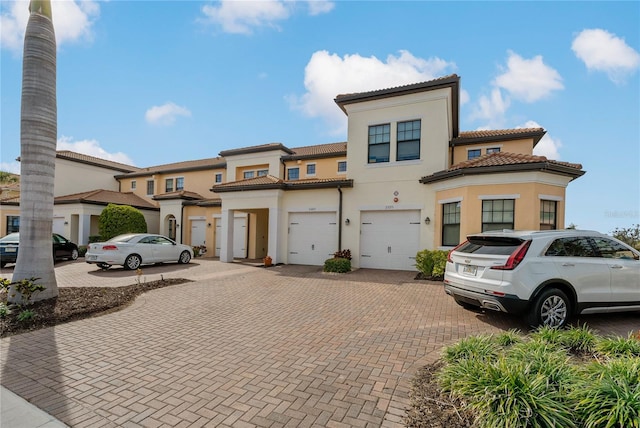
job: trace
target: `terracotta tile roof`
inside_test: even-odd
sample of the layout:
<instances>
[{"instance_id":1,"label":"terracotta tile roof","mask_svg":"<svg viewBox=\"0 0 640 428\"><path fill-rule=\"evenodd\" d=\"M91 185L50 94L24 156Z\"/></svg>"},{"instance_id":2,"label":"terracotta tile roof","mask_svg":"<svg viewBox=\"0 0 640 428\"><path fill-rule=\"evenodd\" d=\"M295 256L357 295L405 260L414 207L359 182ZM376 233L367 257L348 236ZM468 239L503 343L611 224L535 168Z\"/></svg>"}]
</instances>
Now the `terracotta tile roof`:
<instances>
[{"instance_id":1,"label":"terracotta tile roof","mask_svg":"<svg viewBox=\"0 0 640 428\"><path fill-rule=\"evenodd\" d=\"M214 186L211 190L218 193L225 192L249 190L277 189L292 190L308 188L343 187L352 187L353 180L342 178L314 179L290 180L283 180L268 174L267 176L257 177L249 179L225 183Z\"/></svg>"},{"instance_id":2,"label":"terracotta tile roof","mask_svg":"<svg viewBox=\"0 0 640 428\"><path fill-rule=\"evenodd\" d=\"M59 151L58 150L55 157L79 162L87 164L115 170L121 172L131 172L139 170L137 167L103 159L67 150Z\"/></svg>"},{"instance_id":3,"label":"terracotta tile roof","mask_svg":"<svg viewBox=\"0 0 640 428\"><path fill-rule=\"evenodd\" d=\"M440 171L420 179L420 183L429 183L462 176L464 175L483 174L506 172L530 171L534 170L543 171L570 176L574 179L580 177L586 172L582 170L581 164L550 160L543 156L539 156L524 154L519 154L504 152L499 152L486 155L454 165L447 170Z\"/></svg>"},{"instance_id":4,"label":"terracotta tile roof","mask_svg":"<svg viewBox=\"0 0 640 428\"><path fill-rule=\"evenodd\" d=\"M15 205L19 205L20 201L20 196L18 195L10 195L5 198L0 196L0 204Z\"/></svg>"},{"instance_id":5,"label":"terracotta tile roof","mask_svg":"<svg viewBox=\"0 0 640 428\"><path fill-rule=\"evenodd\" d=\"M182 190L180 191L170 192L162 194L157 195L152 198L155 200L167 200L173 199L196 200L201 200L205 199L203 196L195 192Z\"/></svg>"},{"instance_id":6,"label":"terracotta tile roof","mask_svg":"<svg viewBox=\"0 0 640 428\"><path fill-rule=\"evenodd\" d=\"M171 163L144 168L140 168L136 171L128 174L117 175L116 178L129 178L155 174L158 173L175 173L200 170L224 168L226 167L226 159L219 157L209 158Z\"/></svg>"},{"instance_id":7,"label":"terracotta tile roof","mask_svg":"<svg viewBox=\"0 0 640 428\"><path fill-rule=\"evenodd\" d=\"M514 129L490 130L461 131L458 136L452 139L451 146L470 144L482 142L501 141L512 139L532 138L535 146L545 134L547 132L542 128L518 128Z\"/></svg>"},{"instance_id":8,"label":"terracotta tile roof","mask_svg":"<svg viewBox=\"0 0 640 428\"><path fill-rule=\"evenodd\" d=\"M275 143L270 143L259 145L245 147L234 149L224 150L219 153L219 155L224 157L229 156L252 153L256 153L275 150L280 150L284 151L289 154L293 153L291 149L288 148L281 143L273 142Z\"/></svg>"},{"instance_id":9,"label":"terracotta tile roof","mask_svg":"<svg viewBox=\"0 0 640 428\"><path fill-rule=\"evenodd\" d=\"M290 160L308 158L318 158L338 156L346 156L347 150L347 142L338 142L336 143L331 143L293 148L293 154L282 158L286 160Z\"/></svg>"},{"instance_id":10,"label":"terracotta tile roof","mask_svg":"<svg viewBox=\"0 0 640 428\"><path fill-rule=\"evenodd\" d=\"M196 200L184 201L182 205L189 206L213 207L218 207L222 205L222 200L219 198L211 198L209 199Z\"/></svg>"},{"instance_id":11,"label":"terracotta tile roof","mask_svg":"<svg viewBox=\"0 0 640 428\"><path fill-rule=\"evenodd\" d=\"M86 203L90 204L105 205L112 203L120 205L129 205L137 208L148 209L159 209L157 204L151 202L130 192L120 192L101 189L73 194L61 196L54 198L54 204Z\"/></svg>"}]
</instances>

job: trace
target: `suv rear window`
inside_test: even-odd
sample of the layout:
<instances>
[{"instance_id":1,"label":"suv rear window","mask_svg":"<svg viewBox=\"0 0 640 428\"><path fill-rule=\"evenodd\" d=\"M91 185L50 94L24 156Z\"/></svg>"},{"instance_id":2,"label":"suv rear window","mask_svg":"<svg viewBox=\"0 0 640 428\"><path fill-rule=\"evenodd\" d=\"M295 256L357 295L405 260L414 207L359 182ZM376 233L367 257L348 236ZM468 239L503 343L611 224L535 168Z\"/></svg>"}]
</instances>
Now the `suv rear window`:
<instances>
[{"instance_id":1,"label":"suv rear window","mask_svg":"<svg viewBox=\"0 0 640 428\"><path fill-rule=\"evenodd\" d=\"M467 242L462 245L455 251L465 253L483 254L494 255L511 255L524 241L518 238L504 237L470 236Z\"/></svg>"}]
</instances>

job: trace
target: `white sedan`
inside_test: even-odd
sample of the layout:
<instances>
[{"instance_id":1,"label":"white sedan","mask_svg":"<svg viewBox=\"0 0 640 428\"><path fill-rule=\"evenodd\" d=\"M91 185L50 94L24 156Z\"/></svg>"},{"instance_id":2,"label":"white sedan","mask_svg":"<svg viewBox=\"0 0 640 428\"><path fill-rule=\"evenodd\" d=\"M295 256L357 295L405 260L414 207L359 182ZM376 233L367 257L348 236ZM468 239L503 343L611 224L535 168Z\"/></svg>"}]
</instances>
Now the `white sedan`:
<instances>
[{"instance_id":1,"label":"white sedan","mask_svg":"<svg viewBox=\"0 0 640 428\"><path fill-rule=\"evenodd\" d=\"M128 270L136 270L143 264L149 264L176 261L180 264L188 264L193 256L193 249L189 246L177 243L165 236L145 233L146 234L125 234L117 236L105 242L93 243L89 245L85 258L86 263L94 264L103 269L107 269L114 265L121 265Z\"/></svg>"}]
</instances>

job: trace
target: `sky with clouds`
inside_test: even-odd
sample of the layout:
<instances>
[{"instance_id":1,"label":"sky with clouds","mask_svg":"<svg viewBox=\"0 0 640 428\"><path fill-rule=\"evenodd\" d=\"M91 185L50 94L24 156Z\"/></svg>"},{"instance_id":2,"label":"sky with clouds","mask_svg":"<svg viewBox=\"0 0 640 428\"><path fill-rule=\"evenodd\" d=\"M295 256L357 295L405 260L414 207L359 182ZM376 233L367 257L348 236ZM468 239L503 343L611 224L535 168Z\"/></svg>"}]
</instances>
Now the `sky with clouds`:
<instances>
[{"instance_id":1,"label":"sky with clouds","mask_svg":"<svg viewBox=\"0 0 640 428\"><path fill-rule=\"evenodd\" d=\"M567 222L607 232L617 227L640 222L640 31L640 7L638 2L448 2L225 0L208 2L53 0L53 16L58 48L58 147L141 167L214 156L225 149L275 142L295 147L346 140L346 117L333 100L339 94L367 91L430 80L455 73L461 76L460 130L542 127L548 132L533 152L554 159L584 164L587 174L568 187ZM1 82L1 169L19 173L19 127L22 43L28 15L28 0L0 2Z\"/></svg>"}]
</instances>

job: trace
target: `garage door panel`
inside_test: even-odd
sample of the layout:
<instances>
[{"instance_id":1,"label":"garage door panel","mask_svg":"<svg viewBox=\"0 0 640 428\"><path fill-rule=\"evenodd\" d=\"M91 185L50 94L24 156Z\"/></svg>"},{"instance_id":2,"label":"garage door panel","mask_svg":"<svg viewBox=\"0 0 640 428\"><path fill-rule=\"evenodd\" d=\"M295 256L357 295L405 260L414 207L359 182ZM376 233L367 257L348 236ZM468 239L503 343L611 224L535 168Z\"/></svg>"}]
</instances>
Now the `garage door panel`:
<instances>
[{"instance_id":1,"label":"garage door panel","mask_svg":"<svg viewBox=\"0 0 640 428\"><path fill-rule=\"evenodd\" d=\"M233 258L246 258L247 256L246 246L247 240L247 219L244 217L239 217L234 219L234 236L233 238L234 242L233 247L234 245ZM215 251L215 256L220 258L221 246L222 219L216 219Z\"/></svg>"},{"instance_id":2,"label":"garage door panel","mask_svg":"<svg viewBox=\"0 0 640 428\"><path fill-rule=\"evenodd\" d=\"M316 212L312 213L289 213L288 264L294 264L315 265L319 266L323 265L326 259L332 257L338 247L336 213L334 212Z\"/></svg>"},{"instance_id":3,"label":"garage door panel","mask_svg":"<svg viewBox=\"0 0 640 428\"><path fill-rule=\"evenodd\" d=\"M373 211L361 213L360 266L366 268L404 270L415 270L415 257L419 247L420 221L420 212L416 210L409 211Z\"/></svg>"}]
</instances>

